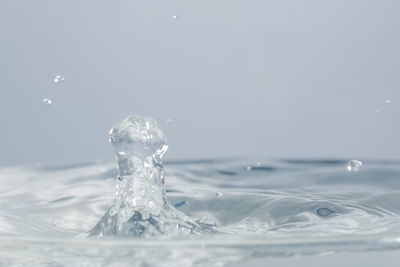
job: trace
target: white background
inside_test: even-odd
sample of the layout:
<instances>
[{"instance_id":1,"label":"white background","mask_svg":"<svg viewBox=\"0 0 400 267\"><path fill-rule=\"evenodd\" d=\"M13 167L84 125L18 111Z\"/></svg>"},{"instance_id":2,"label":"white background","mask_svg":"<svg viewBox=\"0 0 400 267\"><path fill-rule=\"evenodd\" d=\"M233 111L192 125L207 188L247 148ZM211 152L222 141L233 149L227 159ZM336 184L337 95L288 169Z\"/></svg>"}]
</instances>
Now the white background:
<instances>
[{"instance_id":1,"label":"white background","mask_svg":"<svg viewBox=\"0 0 400 267\"><path fill-rule=\"evenodd\" d=\"M400 1L377 0L315 1L220 0L116 1L46 0L36 1L0 0L0 165L65 163L113 159L113 152L107 141L108 130L128 114L139 114L154 117L165 131L170 145L166 158L204 158L240 156L260 159L271 158L400 158L399 140L400 66ZM56 84L52 81L57 74L65 75L64 84ZM40 102L46 97L53 100L53 105L47 109ZM178 20L171 19L174 14L180 15ZM164 124L170 117L171 125Z\"/></svg>"}]
</instances>

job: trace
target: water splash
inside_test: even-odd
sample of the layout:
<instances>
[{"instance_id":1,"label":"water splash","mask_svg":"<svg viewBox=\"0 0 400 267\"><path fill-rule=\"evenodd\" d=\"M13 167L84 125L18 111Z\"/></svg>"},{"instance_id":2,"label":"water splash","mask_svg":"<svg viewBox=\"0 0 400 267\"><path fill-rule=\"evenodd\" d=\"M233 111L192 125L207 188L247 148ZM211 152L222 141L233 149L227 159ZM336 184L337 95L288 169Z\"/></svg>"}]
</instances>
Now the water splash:
<instances>
[{"instance_id":1,"label":"water splash","mask_svg":"<svg viewBox=\"0 0 400 267\"><path fill-rule=\"evenodd\" d=\"M134 115L125 119L110 130L109 139L113 146L117 157L118 175L115 200L112 206L99 222L88 234L98 236L111 235L134 236L138 237L181 234L196 234L214 231L209 224L194 221L181 212L177 210L167 201L165 187L164 171L162 159L168 147L166 138L153 119Z\"/></svg>"}]
</instances>

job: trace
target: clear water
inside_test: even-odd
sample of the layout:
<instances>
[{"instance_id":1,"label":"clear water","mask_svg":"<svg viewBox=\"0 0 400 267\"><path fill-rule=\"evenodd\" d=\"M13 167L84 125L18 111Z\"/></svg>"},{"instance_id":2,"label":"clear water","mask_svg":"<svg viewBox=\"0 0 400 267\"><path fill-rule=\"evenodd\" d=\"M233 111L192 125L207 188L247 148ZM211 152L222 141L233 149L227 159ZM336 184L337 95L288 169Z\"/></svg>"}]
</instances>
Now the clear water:
<instances>
[{"instance_id":1,"label":"clear water","mask_svg":"<svg viewBox=\"0 0 400 267\"><path fill-rule=\"evenodd\" d=\"M126 120L112 129L110 137L117 155L118 168L111 162L98 162L65 166L27 166L5 167L0 170L0 266L13 266L224 266L228 263L269 256L284 256L314 254L330 252L400 249L400 182L400 162L363 160L362 168L355 172L347 171L348 160L293 160L255 161L243 159L205 159L161 162L166 149L166 140L156 126L155 122L144 120L144 128L126 128ZM139 186L144 184L151 186L144 190ZM120 186L125 182L130 182L129 186ZM138 159L130 165L132 157ZM127 204L135 199L135 205ZM145 171L139 166L148 166Z\"/></svg>"}]
</instances>

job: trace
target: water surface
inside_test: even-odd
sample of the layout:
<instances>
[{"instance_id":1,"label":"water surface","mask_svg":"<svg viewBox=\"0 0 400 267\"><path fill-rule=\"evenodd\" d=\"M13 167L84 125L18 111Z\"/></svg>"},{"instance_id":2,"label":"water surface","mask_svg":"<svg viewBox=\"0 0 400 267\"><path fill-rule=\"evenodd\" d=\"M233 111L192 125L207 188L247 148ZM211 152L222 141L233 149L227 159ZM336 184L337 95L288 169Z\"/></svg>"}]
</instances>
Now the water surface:
<instances>
[{"instance_id":1,"label":"water surface","mask_svg":"<svg viewBox=\"0 0 400 267\"><path fill-rule=\"evenodd\" d=\"M195 221L214 226L219 232L196 235L173 236L163 235L147 238L134 238L117 236L95 237L84 237L99 221L114 201L117 170L115 163L101 162L63 166L26 166L4 167L0 170L0 265L59 266L118 266L126 264L133 266L222 266L231 262L270 256L287 256L349 251L387 250L400 248L400 181L400 163L395 161L363 161L363 167L359 172L353 173L346 170L347 160L282 160L257 162L243 159L197 159L199 160L167 161L165 165L167 198L171 205Z\"/></svg>"}]
</instances>

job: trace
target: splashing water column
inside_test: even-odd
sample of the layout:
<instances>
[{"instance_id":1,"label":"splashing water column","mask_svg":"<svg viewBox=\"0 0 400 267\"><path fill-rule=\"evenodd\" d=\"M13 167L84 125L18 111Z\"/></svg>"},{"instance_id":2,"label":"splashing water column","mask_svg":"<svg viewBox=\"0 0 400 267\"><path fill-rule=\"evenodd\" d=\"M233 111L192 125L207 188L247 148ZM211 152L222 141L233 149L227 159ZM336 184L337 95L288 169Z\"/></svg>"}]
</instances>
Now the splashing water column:
<instances>
[{"instance_id":1,"label":"splashing water column","mask_svg":"<svg viewBox=\"0 0 400 267\"><path fill-rule=\"evenodd\" d=\"M118 175L115 200L112 206L97 225L90 231L90 235L103 236L103 235L148 236L167 235L185 233L198 233L212 231L201 225L197 224L181 212L175 209L167 200L166 196L163 164L162 159L168 147L166 138L153 119L134 115L128 117L111 129L109 135L109 140L113 146L116 154L118 170Z\"/></svg>"}]
</instances>

